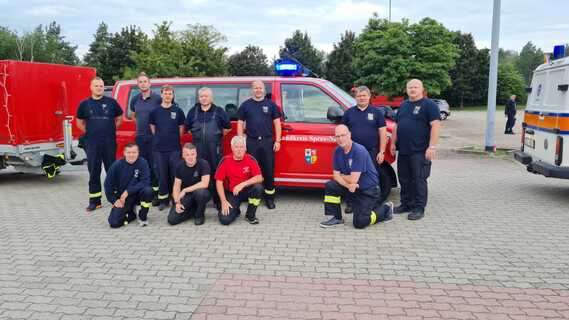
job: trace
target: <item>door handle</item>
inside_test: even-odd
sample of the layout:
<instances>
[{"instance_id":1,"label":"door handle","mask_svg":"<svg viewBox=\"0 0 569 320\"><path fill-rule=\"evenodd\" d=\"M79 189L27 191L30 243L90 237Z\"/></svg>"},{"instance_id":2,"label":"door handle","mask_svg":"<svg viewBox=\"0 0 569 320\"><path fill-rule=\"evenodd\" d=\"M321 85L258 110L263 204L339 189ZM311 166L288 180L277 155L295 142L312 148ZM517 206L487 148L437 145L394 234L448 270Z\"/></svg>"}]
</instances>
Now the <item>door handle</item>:
<instances>
[{"instance_id":1,"label":"door handle","mask_svg":"<svg viewBox=\"0 0 569 320\"><path fill-rule=\"evenodd\" d=\"M293 131L293 128L289 126L284 126L283 125L282 130L287 131Z\"/></svg>"}]
</instances>

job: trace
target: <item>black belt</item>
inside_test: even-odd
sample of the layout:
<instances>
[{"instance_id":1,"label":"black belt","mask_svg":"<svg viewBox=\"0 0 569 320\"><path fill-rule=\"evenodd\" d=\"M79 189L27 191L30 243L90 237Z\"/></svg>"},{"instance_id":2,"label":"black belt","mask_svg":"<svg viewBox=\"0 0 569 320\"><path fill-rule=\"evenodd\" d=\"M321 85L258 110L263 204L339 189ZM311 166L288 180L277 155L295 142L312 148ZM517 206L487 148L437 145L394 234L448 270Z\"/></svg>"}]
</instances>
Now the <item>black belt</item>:
<instances>
[{"instance_id":1,"label":"black belt","mask_svg":"<svg viewBox=\"0 0 569 320\"><path fill-rule=\"evenodd\" d=\"M272 136L259 136L257 137L247 136L248 139L251 139L259 141L267 139L271 139L272 141Z\"/></svg>"}]
</instances>

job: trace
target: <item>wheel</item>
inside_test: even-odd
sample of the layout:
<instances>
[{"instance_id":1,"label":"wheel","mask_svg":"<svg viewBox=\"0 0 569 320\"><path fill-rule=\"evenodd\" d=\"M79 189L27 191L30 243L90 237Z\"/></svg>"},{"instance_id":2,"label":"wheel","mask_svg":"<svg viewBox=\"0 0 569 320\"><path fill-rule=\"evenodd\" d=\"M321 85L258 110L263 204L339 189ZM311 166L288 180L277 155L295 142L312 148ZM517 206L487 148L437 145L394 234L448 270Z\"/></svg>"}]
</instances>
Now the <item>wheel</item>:
<instances>
[{"instance_id":1,"label":"wheel","mask_svg":"<svg viewBox=\"0 0 569 320\"><path fill-rule=\"evenodd\" d=\"M440 120L446 120L448 118L448 114L445 112L441 111L440 114Z\"/></svg>"},{"instance_id":2,"label":"wheel","mask_svg":"<svg viewBox=\"0 0 569 320\"><path fill-rule=\"evenodd\" d=\"M380 197L381 202L382 202L386 201L390 194L392 187L392 183L390 175L385 171L387 170L380 170L379 176L380 184L380 189L381 193Z\"/></svg>"}]
</instances>

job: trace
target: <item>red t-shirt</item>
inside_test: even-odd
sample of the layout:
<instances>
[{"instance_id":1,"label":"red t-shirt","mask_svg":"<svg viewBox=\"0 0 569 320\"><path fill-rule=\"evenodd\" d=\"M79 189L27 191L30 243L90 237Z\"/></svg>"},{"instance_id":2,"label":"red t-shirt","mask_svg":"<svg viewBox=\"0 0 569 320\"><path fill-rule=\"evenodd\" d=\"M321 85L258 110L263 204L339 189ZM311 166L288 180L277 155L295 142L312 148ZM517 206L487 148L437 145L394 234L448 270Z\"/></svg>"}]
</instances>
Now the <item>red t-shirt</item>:
<instances>
[{"instance_id":1,"label":"red t-shirt","mask_svg":"<svg viewBox=\"0 0 569 320\"><path fill-rule=\"evenodd\" d=\"M246 154L242 160L235 160L232 155L225 156L220 163L215 174L215 180L223 181L225 190L232 192L235 186L253 177L261 174L260 168L256 160L250 154Z\"/></svg>"}]
</instances>

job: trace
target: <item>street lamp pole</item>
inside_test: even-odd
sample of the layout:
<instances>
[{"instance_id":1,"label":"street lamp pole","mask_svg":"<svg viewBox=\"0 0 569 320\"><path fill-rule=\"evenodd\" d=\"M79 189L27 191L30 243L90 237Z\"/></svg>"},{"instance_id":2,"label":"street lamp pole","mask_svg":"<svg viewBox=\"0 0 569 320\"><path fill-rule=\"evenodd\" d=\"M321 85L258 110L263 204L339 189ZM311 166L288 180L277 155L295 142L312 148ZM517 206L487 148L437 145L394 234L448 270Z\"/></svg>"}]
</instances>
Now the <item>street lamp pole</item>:
<instances>
[{"instance_id":1,"label":"street lamp pole","mask_svg":"<svg viewBox=\"0 0 569 320\"><path fill-rule=\"evenodd\" d=\"M495 121L496 107L497 85L498 66L499 44L500 18L500 14L501 0L493 0L493 13L492 26L491 49L488 92L487 109L487 122L485 138L485 150L489 152L495 152Z\"/></svg>"},{"instance_id":2,"label":"street lamp pole","mask_svg":"<svg viewBox=\"0 0 569 320\"><path fill-rule=\"evenodd\" d=\"M391 0L389 0L389 22L391 22Z\"/></svg>"}]
</instances>

